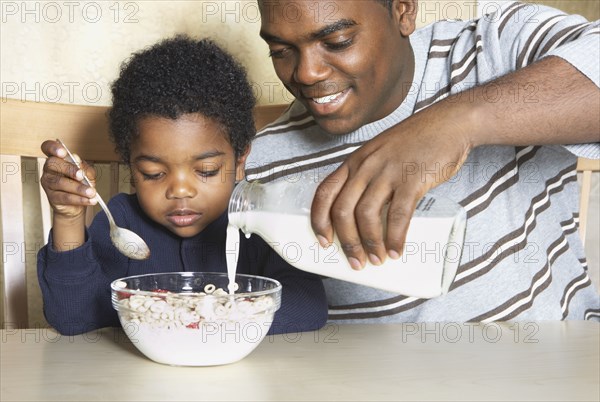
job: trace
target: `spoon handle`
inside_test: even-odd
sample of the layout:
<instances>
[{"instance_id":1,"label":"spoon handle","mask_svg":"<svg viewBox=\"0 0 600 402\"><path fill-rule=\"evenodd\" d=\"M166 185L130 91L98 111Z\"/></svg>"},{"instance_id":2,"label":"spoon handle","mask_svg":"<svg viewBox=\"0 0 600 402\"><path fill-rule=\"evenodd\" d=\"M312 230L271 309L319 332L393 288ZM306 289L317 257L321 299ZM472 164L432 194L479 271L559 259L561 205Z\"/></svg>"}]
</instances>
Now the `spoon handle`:
<instances>
[{"instance_id":1,"label":"spoon handle","mask_svg":"<svg viewBox=\"0 0 600 402\"><path fill-rule=\"evenodd\" d=\"M66 151L70 160L69 162L73 163L81 170L83 178L86 184L91 187L95 187L87 177L83 169L82 168L80 163L74 156L63 142L59 138L57 140L62 146ZM106 214L111 224L111 226L116 224L115 223L114 219L103 199L101 198L100 194L96 191L95 197L97 201Z\"/></svg>"}]
</instances>

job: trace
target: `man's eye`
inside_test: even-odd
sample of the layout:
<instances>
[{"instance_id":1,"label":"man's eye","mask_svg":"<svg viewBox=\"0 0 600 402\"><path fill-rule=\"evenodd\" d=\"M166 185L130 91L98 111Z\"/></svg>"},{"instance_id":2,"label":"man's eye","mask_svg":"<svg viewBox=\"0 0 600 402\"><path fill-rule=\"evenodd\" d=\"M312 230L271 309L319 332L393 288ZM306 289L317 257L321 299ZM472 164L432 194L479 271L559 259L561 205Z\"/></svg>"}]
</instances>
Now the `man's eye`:
<instances>
[{"instance_id":1,"label":"man's eye","mask_svg":"<svg viewBox=\"0 0 600 402\"><path fill-rule=\"evenodd\" d=\"M339 50L343 50L349 47L353 43L353 39L352 38L338 42L333 42L325 43L326 46L331 50L337 51Z\"/></svg>"},{"instance_id":2,"label":"man's eye","mask_svg":"<svg viewBox=\"0 0 600 402\"><path fill-rule=\"evenodd\" d=\"M281 49L270 49L269 52L269 57L274 58L282 58L286 56L288 48L283 48Z\"/></svg>"},{"instance_id":3,"label":"man's eye","mask_svg":"<svg viewBox=\"0 0 600 402\"><path fill-rule=\"evenodd\" d=\"M160 179L163 175L163 173L151 174L140 172L142 175L144 180L156 180Z\"/></svg>"}]
</instances>

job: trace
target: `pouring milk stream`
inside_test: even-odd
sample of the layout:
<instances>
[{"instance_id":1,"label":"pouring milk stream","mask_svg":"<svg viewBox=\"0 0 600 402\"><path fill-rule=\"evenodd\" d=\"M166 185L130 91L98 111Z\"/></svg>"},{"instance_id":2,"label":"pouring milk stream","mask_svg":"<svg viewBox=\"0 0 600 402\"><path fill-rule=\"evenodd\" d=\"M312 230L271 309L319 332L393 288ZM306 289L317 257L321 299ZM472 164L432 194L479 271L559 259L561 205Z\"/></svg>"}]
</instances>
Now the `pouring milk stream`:
<instances>
[{"instance_id":1,"label":"pouring milk stream","mask_svg":"<svg viewBox=\"0 0 600 402\"><path fill-rule=\"evenodd\" d=\"M235 188L229 203L228 251L233 249L236 235L239 242L239 228L247 235L256 234L262 237L283 259L296 268L317 274L405 295L422 298L432 298L446 293L454 278L460 260L466 226L466 212L461 206L448 199L427 195L419 202L410 224L402 256L395 260L387 258L381 266L373 266L369 262L363 270L357 271L351 268L337 239L327 249L320 246L310 225L310 209L318 182L310 180L290 182L282 180L266 183L241 181ZM235 278L235 262L230 264L228 255L228 271L231 278Z\"/></svg>"}]
</instances>

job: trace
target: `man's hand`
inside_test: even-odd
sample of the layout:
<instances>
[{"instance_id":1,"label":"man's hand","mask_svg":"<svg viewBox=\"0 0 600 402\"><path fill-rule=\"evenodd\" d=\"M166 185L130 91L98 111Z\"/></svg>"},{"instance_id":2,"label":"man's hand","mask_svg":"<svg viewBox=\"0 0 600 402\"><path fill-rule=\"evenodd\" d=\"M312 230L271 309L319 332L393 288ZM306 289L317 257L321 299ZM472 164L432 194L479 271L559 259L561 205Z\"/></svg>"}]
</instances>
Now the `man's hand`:
<instances>
[{"instance_id":1,"label":"man's hand","mask_svg":"<svg viewBox=\"0 0 600 402\"><path fill-rule=\"evenodd\" d=\"M432 188L451 178L460 169L472 147L462 134L459 127L448 120L441 125L436 119L430 119L429 113L419 113L372 139L348 157L343 164L318 187L312 206L312 226L322 245L332 242L334 231L338 237L343 250L354 269L362 269L368 259L374 265L380 265L387 257L399 258L403 249L407 230L417 202ZM382 217L388 203L387 215Z\"/></svg>"}]
</instances>

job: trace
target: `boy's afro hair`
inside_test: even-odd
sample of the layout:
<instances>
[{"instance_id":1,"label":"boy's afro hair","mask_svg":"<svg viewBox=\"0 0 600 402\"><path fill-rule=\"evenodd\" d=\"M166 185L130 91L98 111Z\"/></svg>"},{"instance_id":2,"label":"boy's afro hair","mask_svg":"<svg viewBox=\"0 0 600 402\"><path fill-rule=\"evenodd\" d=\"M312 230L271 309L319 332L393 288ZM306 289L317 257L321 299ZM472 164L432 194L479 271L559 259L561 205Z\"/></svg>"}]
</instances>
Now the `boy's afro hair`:
<instances>
[{"instance_id":1,"label":"boy's afro hair","mask_svg":"<svg viewBox=\"0 0 600 402\"><path fill-rule=\"evenodd\" d=\"M131 141L137 134L137 123L140 118L154 116L175 119L186 113L199 113L216 121L222 126L237 157L243 154L255 133L253 113L255 99L244 68L229 54L209 39L195 40L183 35L179 35L172 38L164 40L151 47L133 54L131 58L122 64L119 78L112 85L112 106L109 111L110 133L117 152L125 162L129 163Z\"/></svg>"}]
</instances>

